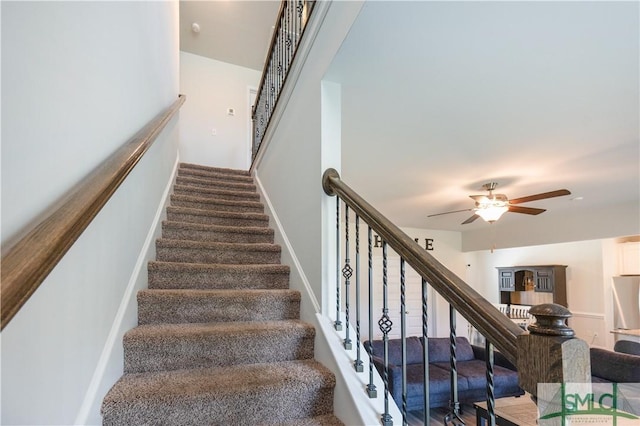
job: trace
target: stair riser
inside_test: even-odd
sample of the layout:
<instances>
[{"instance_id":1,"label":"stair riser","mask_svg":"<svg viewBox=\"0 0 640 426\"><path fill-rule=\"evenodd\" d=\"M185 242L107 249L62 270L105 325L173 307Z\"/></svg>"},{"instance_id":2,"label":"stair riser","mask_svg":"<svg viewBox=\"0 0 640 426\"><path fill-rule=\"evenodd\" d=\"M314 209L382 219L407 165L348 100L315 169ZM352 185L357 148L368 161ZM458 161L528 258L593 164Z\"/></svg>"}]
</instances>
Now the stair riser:
<instances>
[{"instance_id":1,"label":"stair riser","mask_svg":"<svg viewBox=\"0 0 640 426\"><path fill-rule=\"evenodd\" d=\"M264 207L261 205L243 205L229 204L210 202L206 202L203 200L195 201L178 199L178 198L172 195L171 200L172 206L191 208L203 210L230 212L262 213L264 212Z\"/></svg>"},{"instance_id":2,"label":"stair riser","mask_svg":"<svg viewBox=\"0 0 640 426\"><path fill-rule=\"evenodd\" d=\"M256 186L253 184L234 182L221 180L210 179L192 176L176 176L176 184L179 185L189 186L217 190L229 190L246 192L251 193L256 193Z\"/></svg>"},{"instance_id":3,"label":"stair riser","mask_svg":"<svg viewBox=\"0 0 640 426\"><path fill-rule=\"evenodd\" d=\"M163 225L162 238L173 239L179 239L197 241L219 242L230 243L274 243L274 238L273 234L265 233L249 233L216 231L194 230L189 229L165 227Z\"/></svg>"},{"instance_id":4,"label":"stair riser","mask_svg":"<svg viewBox=\"0 0 640 426\"><path fill-rule=\"evenodd\" d=\"M253 178L250 176L245 176L236 174L222 173L214 171L210 171L194 169L182 168L178 168L178 177L191 177L201 179L221 180L230 182L234 182L246 184L253 184Z\"/></svg>"},{"instance_id":5,"label":"stair riser","mask_svg":"<svg viewBox=\"0 0 640 426\"><path fill-rule=\"evenodd\" d=\"M230 264L276 264L280 263L280 251L249 251L226 249L218 250L206 249L184 248L157 247L156 254L157 261L174 262L201 263Z\"/></svg>"},{"instance_id":6,"label":"stair riser","mask_svg":"<svg viewBox=\"0 0 640 426\"><path fill-rule=\"evenodd\" d=\"M247 296L221 295L211 295L205 296L188 294L194 292L186 291L184 297L162 294L153 294L158 292L149 291L138 294L138 321L139 325L166 323L197 323L245 321L270 321L299 319L300 299L299 295L265 295L261 293L253 296L249 290Z\"/></svg>"},{"instance_id":7,"label":"stair riser","mask_svg":"<svg viewBox=\"0 0 640 426\"><path fill-rule=\"evenodd\" d=\"M219 190L200 188L192 186L178 186L180 187L175 187L173 193L178 195L195 196L212 199L218 199L234 201L260 201L260 196L256 192L240 191Z\"/></svg>"},{"instance_id":8,"label":"stair riser","mask_svg":"<svg viewBox=\"0 0 640 426\"><path fill-rule=\"evenodd\" d=\"M103 426L142 425L201 425L218 426L241 425L270 425L312 417L332 414L334 393L333 387L311 388L305 385L297 386L297 383L292 383L291 387L278 389L247 386L244 393L219 397L214 393L210 394L202 392L196 395L185 395L178 399L151 401L142 400L130 401L126 406L103 415Z\"/></svg>"},{"instance_id":9,"label":"stair riser","mask_svg":"<svg viewBox=\"0 0 640 426\"><path fill-rule=\"evenodd\" d=\"M152 289L263 289L286 289L289 285L289 273L275 274L253 273L243 273L227 274L223 275L206 271L176 271L169 273L163 271L153 270L149 270L149 288Z\"/></svg>"},{"instance_id":10,"label":"stair riser","mask_svg":"<svg viewBox=\"0 0 640 426\"><path fill-rule=\"evenodd\" d=\"M129 338L125 335L124 344L124 373L134 373L191 368L223 367L233 365L277 362L309 359L313 358L314 330L286 330L285 334L277 329L248 334L188 333L162 336Z\"/></svg>"},{"instance_id":11,"label":"stair riser","mask_svg":"<svg viewBox=\"0 0 640 426\"><path fill-rule=\"evenodd\" d=\"M181 213L167 212L167 219L171 221L180 222L195 223L211 225L228 226L238 226L261 227L267 227L269 223L269 219L251 219L241 218L225 217L206 215L197 215L185 213Z\"/></svg>"},{"instance_id":12,"label":"stair riser","mask_svg":"<svg viewBox=\"0 0 640 426\"><path fill-rule=\"evenodd\" d=\"M244 176L251 176L250 172L246 170L242 170L226 168L221 168L196 164L188 163L180 163L179 168L181 170L203 170L211 172L225 174L229 175Z\"/></svg>"}]
</instances>

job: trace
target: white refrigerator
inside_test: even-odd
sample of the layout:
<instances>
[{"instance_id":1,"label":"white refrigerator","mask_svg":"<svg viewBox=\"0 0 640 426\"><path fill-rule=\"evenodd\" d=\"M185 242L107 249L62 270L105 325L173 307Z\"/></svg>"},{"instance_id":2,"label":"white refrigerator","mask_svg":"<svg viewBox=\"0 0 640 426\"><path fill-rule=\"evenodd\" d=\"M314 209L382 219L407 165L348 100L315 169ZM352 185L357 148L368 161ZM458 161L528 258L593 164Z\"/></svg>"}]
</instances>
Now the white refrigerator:
<instances>
[{"instance_id":1,"label":"white refrigerator","mask_svg":"<svg viewBox=\"0 0 640 426\"><path fill-rule=\"evenodd\" d=\"M640 276L619 276L614 278L612 293L613 293L614 329L636 330L640 328Z\"/></svg>"}]
</instances>

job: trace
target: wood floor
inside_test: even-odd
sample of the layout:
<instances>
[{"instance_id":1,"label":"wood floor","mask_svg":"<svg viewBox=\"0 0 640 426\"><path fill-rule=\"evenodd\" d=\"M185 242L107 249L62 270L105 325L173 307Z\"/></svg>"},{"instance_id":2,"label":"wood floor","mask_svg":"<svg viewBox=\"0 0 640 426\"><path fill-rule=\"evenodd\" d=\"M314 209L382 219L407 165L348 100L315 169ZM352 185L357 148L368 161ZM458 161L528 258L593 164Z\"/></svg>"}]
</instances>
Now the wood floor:
<instances>
[{"instance_id":1,"label":"wood floor","mask_svg":"<svg viewBox=\"0 0 640 426\"><path fill-rule=\"evenodd\" d=\"M445 426L444 419L449 410L446 408L434 408L430 410L430 426ZM462 413L461 417L466 426L476 426L476 421L475 410L472 405L462 404ZM415 411L408 413L407 422L409 426L420 426L424 424L423 415L422 411ZM450 422L447 426L453 426ZM401 425L401 421L397 423Z\"/></svg>"}]
</instances>

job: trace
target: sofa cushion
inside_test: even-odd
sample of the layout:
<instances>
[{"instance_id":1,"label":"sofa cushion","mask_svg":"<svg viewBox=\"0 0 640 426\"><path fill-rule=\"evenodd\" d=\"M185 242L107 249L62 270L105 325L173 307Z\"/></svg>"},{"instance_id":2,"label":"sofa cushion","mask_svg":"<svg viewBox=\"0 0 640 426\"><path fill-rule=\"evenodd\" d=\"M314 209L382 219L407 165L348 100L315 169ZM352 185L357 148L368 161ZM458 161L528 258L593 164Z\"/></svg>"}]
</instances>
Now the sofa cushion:
<instances>
[{"instance_id":1,"label":"sofa cushion","mask_svg":"<svg viewBox=\"0 0 640 426\"><path fill-rule=\"evenodd\" d=\"M423 347L418 337L411 336L406 338L407 364L413 364L422 363L422 355ZM402 352L401 339L390 339L388 343L388 363L400 366L402 362ZM384 346L382 340L376 340L371 343L368 341L364 344L366 350L369 351L371 346L373 347L373 354L382 359L384 355Z\"/></svg>"},{"instance_id":2,"label":"sofa cushion","mask_svg":"<svg viewBox=\"0 0 640 426\"><path fill-rule=\"evenodd\" d=\"M475 388L486 389L486 362L478 360L472 360L457 363L457 370L459 378L466 378L469 388ZM503 388L518 389L518 376L517 372L500 366L494 365L494 389ZM436 363L435 365L445 370L450 371L450 363Z\"/></svg>"},{"instance_id":3,"label":"sofa cushion","mask_svg":"<svg viewBox=\"0 0 640 426\"><path fill-rule=\"evenodd\" d=\"M429 363L450 362L450 338L428 338ZM467 361L475 359L473 350L467 339L464 337L456 337L456 359L459 361Z\"/></svg>"}]
</instances>

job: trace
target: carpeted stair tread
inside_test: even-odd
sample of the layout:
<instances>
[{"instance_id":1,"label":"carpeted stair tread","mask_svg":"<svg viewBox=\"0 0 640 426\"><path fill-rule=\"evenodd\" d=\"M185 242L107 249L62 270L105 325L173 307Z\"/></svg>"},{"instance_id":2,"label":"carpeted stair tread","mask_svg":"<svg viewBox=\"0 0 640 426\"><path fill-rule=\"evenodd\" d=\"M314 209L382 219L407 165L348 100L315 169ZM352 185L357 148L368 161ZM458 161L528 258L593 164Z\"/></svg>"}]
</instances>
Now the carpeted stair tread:
<instances>
[{"instance_id":1,"label":"carpeted stair tread","mask_svg":"<svg viewBox=\"0 0 640 426\"><path fill-rule=\"evenodd\" d=\"M245 170L226 168L209 166L201 165L190 163L180 163L179 168L184 169L190 169L210 171L218 173L234 175L246 176L250 176L251 174L249 170Z\"/></svg>"},{"instance_id":2,"label":"carpeted stair tread","mask_svg":"<svg viewBox=\"0 0 640 426\"><path fill-rule=\"evenodd\" d=\"M178 176L189 177L193 177L207 179L224 180L242 183L253 183L253 177L249 175L234 174L219 170L212 170L181 167L178 170Z\"/></svg>"},{"instance_id":3,"label":"carpeted stair tread","mask_svg":"<svg viewBox=\"0 0 640 426\"><path fill-rule=\"evenodd\" d=\"M204 188L188 185L174 185L173 192L174 194L187 195L196 195L205 198L212 198L234 200L251 200L255 201L260 199L260 195L256 192L240 191L236 191L228 189Z\"/></svg>"},{"instance_id":4,"label":"carpeted stair tread","mask_svg":"<svg viewBox=\"0 0 640 426\"><path fill-rule=\"evenodd\" d=\"M139 291L137 295L138 305L138 324L165 323L185 323L247 321L263 321L295 319L299 318L299 310L301 297L298 291L287 289L279 289L263 290L259 289L239 290L230 289L220 290L210 290L153 289Z\"/></svg>"},{"instance_id":5,"label":"carpeted stair tread","mask_svg":"<svg viewBox=\"0 0 640 426\"><path fill-rule=\"evenodd\" d=\"M215 225L232 226L245 226L254 227L252 226L264 227L268 226L269 218L266 214L258 213L242 212L216 211L174 206L167 207L167 220L171 221L180 222L198 223Z\"/></svg>"},{"instance_id":6,"label":"carpeted stair tread","mask_svg":"<svg viewBox=\"0 0 640 426\"><path fill-rule=\"evenodd\" d=\"M239 288L288 288L289 280L289 267L285 265L244 265L222 264L205 264L150 261L148 265L149 288L181 288L204 289Z\"/></svg>"},{"instance_id":7,"label":"carpeted stair tread","mask_svg":"<svg viewBox=\"0 0 640 426\"><path fill-rule=\"evenodd\" d=\"M264 243L227 243L185 240L165 239L156 240L156 257L157 261L196 263L235 264L279 264L280 260L281 249L279 245Z\"/></svg>"},{"instance_id":8,"label":"carpeted stair tread","mask_svg":"<svg viewBox=\"0 0 640 426\"><path fill-rule=\"evenodd\" d=\"M333 414L335 377L328 369L313 359L315 334L314 326L300 320L301 293L289 288L290 267L281 264L281 246L274 244L274 234L250 172L183 163L179 166L166 218L162 223L162 237L156 240L155 260L147 263L148 288L137 292L138 326L127 332L123 338L125 373L112 387L104 398L102 406L103 425L233 425L330 426L343 424Z\"/></svg>"},{"instance_id":9,"label":"carpeted stair tread","mask_svg":"<svg viewBox=\"0 0 640 426\"><path fill-rule=\"evenodd\" d=\"M327 415L333 413L333 389L335 385L335 377L327 368L313 360L243 365L227 367L179 370L145 373L125 374L113 387L102 403L103 425L175 425L179 424L238 425L286 423L293 420Z\"/></svg>"},{"instance_id":10,"label":"carpeted stair tread","mask_svg":"<svg viewBox=\"0 0 640 426\"><path fill-rule=\"evenodd\" d=\"M133 373L190 368L199 368L300 360L313 358L315 330L313 326L298 320L284 321L258 321L215 323L141 325L127 332L123 337L125 356L125 373Z\"/></svg>"},{"instance_id":11,"label":"carpeted stair tread","mask_svg":"<svg viewBox=\"0 0 640 426\"><path fill-rule=\"evenodd\" d=\"M245 212L260 213L264 213L264 206L262 203L254 201L243 201L229 200L213 199L195 196L179 195L174 194L170 196L172 206L179 206L204 210L225 211Z\"/></svg>"},{"instance_id":12,"label":"carpeted stair tread","mask_svg":"<svg viewBox=\"0 0 640 426\"><path fill-rule=\"evenodd\" d=\"M181 185L213 189L223 189L237 191L242 191L255 194L256 188L255 184L241 182L237 182L220 179L215 179L199 176L183 176L177 175L175 185Z\"/></svg>"},{"instance_id":13,"label":"carpeted stair tread","mask_svg":"<svg viewBox=\"0 0 640 426\"><path fill-rule=\"evenodd\" d=\"M266 423L263 425L278 426L344 426L343 422L333 414L326 415L318 416L310 418L298 419L289 421L282 423L275 424L271 423Z\"/></svg>"},{"instance_id":14,"label":"carpeted stair tread","mask_svg":"<svg viewBox=\"0 0 640 426\"><path fill-rule=\"evenodd\" d=\"M169 221L163 221L162 228L162 234L163 238L172 239L179 239L199 241L235 242L242 243L273 243L274 239L274 229L263 227L235 226L215 225L192 223Z\"/></svg>"}]
</instances>

